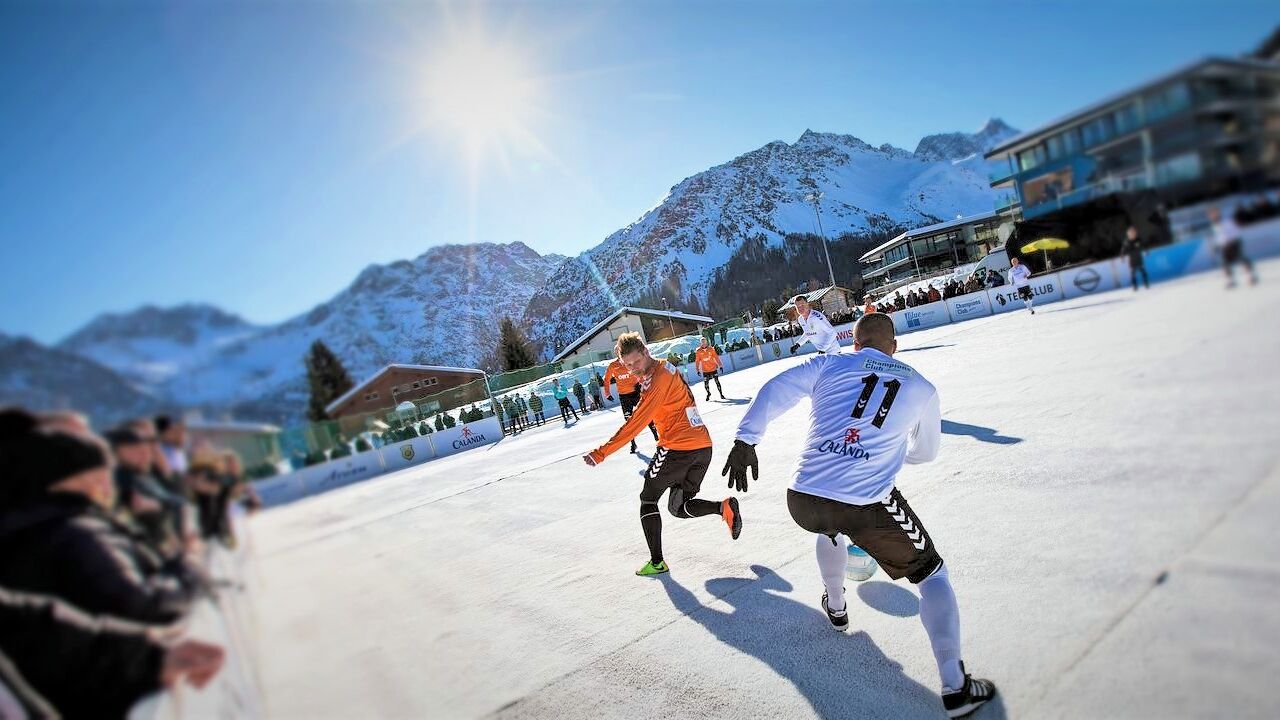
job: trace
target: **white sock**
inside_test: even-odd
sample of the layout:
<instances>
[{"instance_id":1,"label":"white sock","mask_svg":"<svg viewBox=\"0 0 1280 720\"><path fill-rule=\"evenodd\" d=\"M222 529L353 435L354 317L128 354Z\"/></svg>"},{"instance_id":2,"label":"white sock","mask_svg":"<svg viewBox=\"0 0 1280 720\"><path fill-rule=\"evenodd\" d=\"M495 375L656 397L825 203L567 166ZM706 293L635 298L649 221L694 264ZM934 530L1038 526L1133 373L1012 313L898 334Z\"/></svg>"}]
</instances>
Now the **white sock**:
<instances>
[{"instance_id":1,"label":"white sock","mask_svg":"<svg viewBox=\"0 0 1280 720\"><path fill-rule=\"evenodd\" d=\"M949 580L946 566L942 566L917 586L921 596L920 607L920 616L930 641L944 689L957 691L963 686L964 678L960 665L961 655L960 623L957 600Z\"/></svg>"},{"instance_id":2,"label":"white sock","mask_svg":"<svg viewBox=\"0 0 1280 720\"><path fill-rule=\"evenodd\" d=\"M848 540L842 535L837 535L834 544L830 537L821 534L816 536L816 555L819 568L828 597L828 607L835 612L845 609L844 587Z\"/></svg>"}]
</instances>

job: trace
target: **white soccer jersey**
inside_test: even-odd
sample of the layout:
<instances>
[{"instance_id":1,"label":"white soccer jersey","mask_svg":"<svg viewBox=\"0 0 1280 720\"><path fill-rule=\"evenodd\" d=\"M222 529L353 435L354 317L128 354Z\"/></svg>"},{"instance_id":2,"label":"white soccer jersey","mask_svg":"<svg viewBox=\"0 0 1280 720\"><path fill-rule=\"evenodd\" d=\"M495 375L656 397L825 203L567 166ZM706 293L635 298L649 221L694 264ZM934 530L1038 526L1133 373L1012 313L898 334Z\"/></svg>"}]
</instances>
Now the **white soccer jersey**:
<instances>
[{"instance_id":1,"label":"white soccer jersey","mask_svg":"<svg viewBox=\"0 0 1280 720\"><path fill-rule=\"evenodd\" d=\"M840 346L836 337L836 332L827 318L820 312L815 309L811 309L808 318L801 317L797 312L797 318L805 335L800 345L807 341L812 343L818 351L832 354L840 352Z\"/></svg>"},{"instance_id":2,"label":"white soccer jersey","mask_svg":"<svg viewBox=\"0 0 1280 720\"><path fill-rule=\"evenodd\" d=\"M1019 288L1024 287L1030 284L1031 271L1026 265L1020 264L1011 268L1009 272L1010 280L1015 288Z\"/></svg>"},{"instance_id":3,"label":"white soccer jersey","mask_svg":"<svg viewBox=\"0 0 1280 720\"><path fill-rule=\"evenodd\" d=\"M855 353L818 356L776 375L761 388L739 425L736 438L754 445L766 436L766 425L808 395L812 401L809 430L790 487L800 492L854 505L877 503L888 497L903 463L923 463L935 459L939 448L941 431L940 402L934 386L911 367L869 347Z\"/></svg>"},{"instance_id":4,"label":"white soccer jersey","mask_svg":"<svg viewBox=\"0 0 1280 720\"><path fill-rule=\"evenodd\" d=\"M1222 216L1218 222L1212 225L1213 238L1216 248L1223 248L1232 241L1240 239L1241 233L1239 226L1232 217L1226 216Z\"/></svg>"}]
</instances>

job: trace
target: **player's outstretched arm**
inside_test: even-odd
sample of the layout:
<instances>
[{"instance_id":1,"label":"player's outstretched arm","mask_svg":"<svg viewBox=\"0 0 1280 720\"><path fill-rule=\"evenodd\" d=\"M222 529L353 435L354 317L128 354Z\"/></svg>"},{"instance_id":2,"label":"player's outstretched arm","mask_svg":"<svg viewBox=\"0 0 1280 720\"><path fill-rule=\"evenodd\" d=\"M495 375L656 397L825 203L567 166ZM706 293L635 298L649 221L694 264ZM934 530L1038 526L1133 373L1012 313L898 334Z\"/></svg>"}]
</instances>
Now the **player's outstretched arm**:
<instances>
[{"instance_id":1,"label":"player's outstretched arm","mask_svg":"<svg viewBox=\"0 0 1280 720\"><path fill-rule=\"evenodd\" d=\"M821 369L827 358L823 356L817 356L778 374L763 385L749 406L738 427L735 437L750 445L758 444L764 436L768 423L795 405L800 399L810 395L816 383Z\"/></svg>"},{"instance_id":2,"label":"player's outstretched arm","mask_svg":"<svg viewBox=\"0 0 1280 720\"><path fill-rule=\"evenodd\" d=\"M920 419L908 438L908 446L905 462L909 464L916 464L930 462L936 458L940 449L941 431L940 401L936 390L926 403L922 411Z\"/></svg>"},{"instance_id":3,"label":"player's outstretched arm","mask_svg":"<svg viewBox=\"0 0 1280 720\"><path fill-rule=\"evenodd\" d=\"M632 415L616 433L603 445L585 457L594 460L594 464L601 462L609 455L634 439L645 429L652 420L656 408L661 404L656 397L643 397L642 401L634 410Z\"/></svg>"}]
</instances>

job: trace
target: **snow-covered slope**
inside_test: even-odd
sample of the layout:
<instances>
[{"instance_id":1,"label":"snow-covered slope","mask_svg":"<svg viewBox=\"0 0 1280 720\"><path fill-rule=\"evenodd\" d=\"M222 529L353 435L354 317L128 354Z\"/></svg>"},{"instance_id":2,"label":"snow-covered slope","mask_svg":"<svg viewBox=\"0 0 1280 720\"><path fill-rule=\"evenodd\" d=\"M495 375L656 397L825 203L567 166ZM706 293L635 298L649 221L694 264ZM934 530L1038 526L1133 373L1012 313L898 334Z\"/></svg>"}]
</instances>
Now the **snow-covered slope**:
<instances>
[{"instance_id":1,"label":"snow-covered slope","mask_svg":"<svg viewBox=\"0 0 1280 720\"><path fill-rule=\"evenodd\" d=\"M147 388L158 388L176 375L204 362L221 348L252 335L260 329L237 316L206 304L188 304L170 308L161 308L149 305L128 313L101 315L59 343L59 349L89 358L114 370L137 385Z\"/></svg>"},{"instance_id":2,"label":"snow-covered slope","mask_svg":"<svg viewBox=\"0 0 1280 720\"><path fill-rule=\"evenodd\" d=\"M313 341L322 340L334 351L357 381L390 362L422 363L474 367L496 347L498 322L504 315L519 318L531 295L565 257L556 255L541 256L521 242L506 244L445 245L434 247L415 259L367 267L347 289L309 312L222 347L189 371L175 377L164 386L165 395L184 405L235 409L246 417L286 421L297 420L305 408L306 392L303 356Z\"/></svg>"},{"instance_id":3,"label":"snow-covered slope","mask_svg":"<svg viewBox=\"0 0 1280 720\"><path fill-rule=\"evenodd\" d=\"M888 229L899 225L916 226L991 209L994 197L987 176L988 166L979 151L1016 132L999 120L991 120L975 134L934 135L923 139L916 153L888 145L872 146L855 137L806 131L795 143L774 142L678 183L663 201L632 224L612 234L599 245L564 264L531 301L524 318L534 337L552 349L574 339L617 306L660 288L693 306L704 305L715 270L725 264L745 239L759 235L776 244L787 234L816 231L813 205L804 198L816 191L824 194L819 204L824 231L828 236Z\"/></svg>"},{"instance_id":4,"label":"snow-covered slope","mask_svg":"<svg viewBox=\"0 0 1280 720\"><path fill-rule=\"evenodd\" d=\"M103 427L132 416L153 412L161 406L153 397L137 389L114 371L86 358L61 350L44 346L28 338L0 335L0 406L17 405L37 410L73 408L87 414L96 426Z\"/></svg>"}]
</instances>

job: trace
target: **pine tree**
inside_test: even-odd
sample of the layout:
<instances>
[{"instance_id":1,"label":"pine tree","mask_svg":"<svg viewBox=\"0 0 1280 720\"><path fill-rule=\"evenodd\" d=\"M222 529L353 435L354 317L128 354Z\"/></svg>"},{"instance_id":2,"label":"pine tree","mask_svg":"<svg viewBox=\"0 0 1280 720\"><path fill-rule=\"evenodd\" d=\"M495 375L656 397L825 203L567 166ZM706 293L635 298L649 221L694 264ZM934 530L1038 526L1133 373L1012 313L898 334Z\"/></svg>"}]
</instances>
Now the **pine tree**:
<instances>
[{"instance_id":1,"label":"pine tree","mask_svg":"<svg viewBox=\"0 0 1280 720\"><path fill-rule=\"evenodd\" d=\"M338 357L321 340L316 340L311 346L304 360L310 393L307 416L310 421L319 422L329 418L325 407L351 389L353 382Z\"/></svg>"},{"instance_id":2,"label":"pine tree","mask_svg":"<svg viewBox=\"0 0 1280 720\"><path fill-rule=\"evenodd\" d=\"M500 323L500 337L498 349L498 353L503 368L506 372L532 367L536 364L536 356L528 340L522 332L509 317L504 317Z\"/></svg>"}]
</instances>

